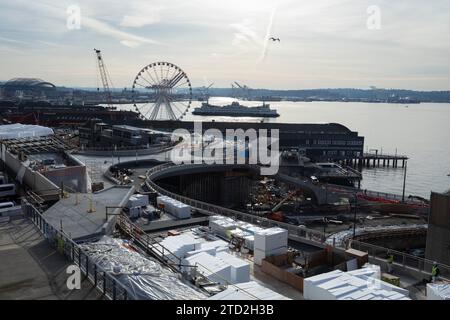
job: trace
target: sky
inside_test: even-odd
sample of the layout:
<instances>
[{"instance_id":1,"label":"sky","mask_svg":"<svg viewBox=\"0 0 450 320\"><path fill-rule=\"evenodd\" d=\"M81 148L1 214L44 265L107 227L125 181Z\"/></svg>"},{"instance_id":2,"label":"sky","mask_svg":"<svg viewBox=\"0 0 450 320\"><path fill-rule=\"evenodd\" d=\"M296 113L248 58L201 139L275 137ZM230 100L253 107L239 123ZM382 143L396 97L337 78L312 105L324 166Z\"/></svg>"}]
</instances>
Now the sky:
<instances>
[{"instance_id":1,"label":"sky","mask_svg":"<svg viewBox=\"0 0 450 320\"><path fill-rule=\"evenodd\" d=\"M229 87L234 80L253 88L294 89L329 88L367 88L374 86L381 88L399 88L419 90L450 90L450 0L235 0L220 1L206 0L90 0L57 1L37 0L0 0L0 81L16 77L37 77L61 86L75 86L96 87L98 83L98 73L93 48L101 50L114 87L130 87L141 67L157 61L166 61L176 64L184 70L195 87L214 83L214 87ZM272 36L281 40L275 42L268 39Z\"/></svg>"}]
</instances>

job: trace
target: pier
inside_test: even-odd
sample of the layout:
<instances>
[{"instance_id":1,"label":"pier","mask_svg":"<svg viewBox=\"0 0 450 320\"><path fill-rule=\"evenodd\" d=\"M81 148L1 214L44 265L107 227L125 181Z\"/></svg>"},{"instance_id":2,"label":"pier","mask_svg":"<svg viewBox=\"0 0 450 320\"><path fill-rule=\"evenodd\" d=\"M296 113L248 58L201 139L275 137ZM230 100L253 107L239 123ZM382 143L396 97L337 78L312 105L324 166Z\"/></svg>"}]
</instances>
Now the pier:
<instances>
[{"instance_id":1,"label":"pier","mask_svg":"<svg viewBox=\"0 0 450 320\"><path fill-rule=\"evenodd\" d=\"M404 169L406 161L409 159L407 155L398 155L371 153L364 153L362 157L356 158L347 159L342 161L344 164L353 167L357 167L361 168L364 167L368 168L373 167L388 167L397 168L400 166Z\"/></svg>"}]
</instances>

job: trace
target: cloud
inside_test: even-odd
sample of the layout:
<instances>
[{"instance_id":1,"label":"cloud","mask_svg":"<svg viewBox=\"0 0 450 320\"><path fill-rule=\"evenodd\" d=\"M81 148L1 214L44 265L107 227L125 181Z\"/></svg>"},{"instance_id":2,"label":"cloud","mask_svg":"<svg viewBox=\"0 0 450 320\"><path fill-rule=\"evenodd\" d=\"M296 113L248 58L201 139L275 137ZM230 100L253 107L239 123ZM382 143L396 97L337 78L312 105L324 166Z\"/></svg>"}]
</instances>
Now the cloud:
<instances>
[{"instance_id":1,"label":"cloud","mask_svg":"<svg viewBox=\"0 0 450 320\"><path fill-rule=\"evenodd\" d=\"M139 36L126 32L120 30L112 26L98 20L91 18L87 17L83 17L81 21L82 21L82 27L87 27L96 32L105 35L118 39L120 43L126 46L134 48L139 46L142 44L158 44L159 42L148 38Z\"/></svg>"},{"instance_id":2,"label":"cloud","mask_svg":"<svg viewBox=\"0 0 450 320\"><path fill-rule=\"evenodd\" d=\"M149 38L136 35L132 33L124 31L110 24L88 16L81 6L81 29L86 28L98 34L108 36L118 40L122 44L129 47L137 47L143 44L158 44L159 42ZM31 10L36 14L40 13L53 19L59 20L65 24L67 17L66 7L53 5L54 4L35 2L31 3L27 2L17 1L18 10L26 9Z\"/></svg>"},{"instance_id":3,"label":"cloud","mask_svg":"<svg viewBox=\"0 0 450 320\"><path fill-rule=\"evenodd\" d=\"M164 8L160 5L156 5L152 3L144 2L131 2L132 12L128 14L124 15L120 23L121 26L125 27L138 28L146 26L155 24L161 21L161 12Z\"/></svg>"},{"instance_id":4,"label":"cloud","mask_svg":"<svg viewBox=\"0 0 450 320\"><path fill-rule=\"evenodd\" d=\"M270 17L267 27L266 34L264 41L263 47L260 58L259 57L259 62L263 62L266 58L268 51L269 43L269 39L271 35L272 31L275 14L276 14L277 6L275 6L272 11Z\"/></svg>"}]
</instances>

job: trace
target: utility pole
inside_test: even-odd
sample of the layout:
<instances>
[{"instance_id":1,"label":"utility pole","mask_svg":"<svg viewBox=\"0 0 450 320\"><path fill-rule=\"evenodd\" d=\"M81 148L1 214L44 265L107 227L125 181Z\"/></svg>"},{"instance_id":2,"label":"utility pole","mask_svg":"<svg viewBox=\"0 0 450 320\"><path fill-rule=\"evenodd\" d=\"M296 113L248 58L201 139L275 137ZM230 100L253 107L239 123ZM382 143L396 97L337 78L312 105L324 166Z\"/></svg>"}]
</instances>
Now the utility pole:
<instances>
[{"instance_id":1,"label":"utility pole","mask_svg":"<svg viewBox=\"0 0 450 320\"><path fill-rule=\"evenodd\" d=\"M407 166L407 159L405 162L404 175L403 186L402 201L403 202L405 202L405 190L406 182Z\"/></svg>"}]
</instances>

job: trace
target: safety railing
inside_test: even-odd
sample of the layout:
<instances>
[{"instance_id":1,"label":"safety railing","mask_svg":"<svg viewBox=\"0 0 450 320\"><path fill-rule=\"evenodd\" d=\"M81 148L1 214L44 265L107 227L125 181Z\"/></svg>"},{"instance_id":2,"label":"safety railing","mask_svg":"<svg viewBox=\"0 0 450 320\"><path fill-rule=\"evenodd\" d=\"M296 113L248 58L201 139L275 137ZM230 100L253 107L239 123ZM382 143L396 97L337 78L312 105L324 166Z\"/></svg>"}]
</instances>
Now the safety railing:
<instances>
[{"instance_id":1,"label":"safety railing","mask_svg":"<svg viewBox=\"0 0 450 320\"><path fill-rule=\"evenodd\" d=\"M117 224L121 230L129 236L138 244L147 251L149 250L162 262L174 271L177 272L181 272L182 263L181 259L171 251L163 246L160 242L156 241L152 236L146 233L139 227L129 220L129 218L124 215L119 215L117 220Z\"/></svg>"},{"instance_id":2,"label":"safety railing","mask_svg":"<svg viewBox=\"0 0 450 320\"><path fill-rule=\"evenodd\" d=\"M115 300L131 300L136 299L135 295L115 277L90 258L80 247L80 246L67 236L63 231L57 229L47 222L40 212L32 205L23 199L22 206L24 213L36 226L41 232L50 245L72 262L79 267L81 272L92 284L96 288L103 294L106 299Z\"/></svg>"},{"instance_id":3,"label":"safety railing","mask_svg":"<svg viewBox=\"0 0 450 320\"><path fill-rule=\"evenodd\" d=\"M208 214L212 215L216 214L226 216L266 228L273 227L280 227L288 230L288 234L318 243L324 243L327 238L327 234L319 231L308 229L304 227L289 224L242 212L226 208L186 197L169 191L161 187L152 181L152 175L175 165L171 163L166 163L154 167L147 171L147 177L146 182L150 188L154 190L158 193L173 198L190 206L193 208Z\"/></svg>"},{"instance_id":4,"label":"safety railing","mask_svg":"<svg viewBox=\"0 0 450 320\"><path fill-rule=\"evenodd\" d=\"M352 248L360 251L367 252L369 256L377 259L386 259L389 255L393 256L395 265L404 269L410 268L423 274L424 278L430 277L432 268L435 263L438 267L440 271L440 276L445 279L450 280L450 266L427 259L399 251L363 242L355 240L349 240L348 246Z\"/></svg>"}]
</instances>

